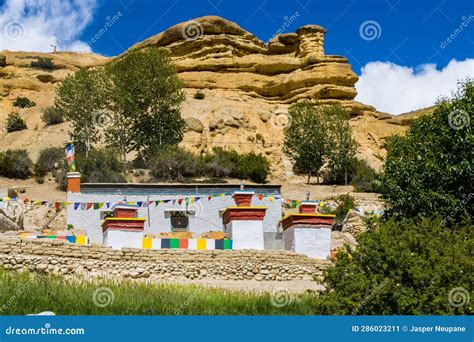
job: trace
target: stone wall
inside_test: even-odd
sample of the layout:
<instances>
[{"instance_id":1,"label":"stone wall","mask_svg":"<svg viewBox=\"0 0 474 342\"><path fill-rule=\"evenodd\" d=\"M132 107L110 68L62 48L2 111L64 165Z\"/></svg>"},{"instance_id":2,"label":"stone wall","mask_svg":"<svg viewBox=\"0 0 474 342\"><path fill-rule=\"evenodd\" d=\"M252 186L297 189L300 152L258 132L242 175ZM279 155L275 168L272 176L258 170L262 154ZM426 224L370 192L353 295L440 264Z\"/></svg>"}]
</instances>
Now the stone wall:
<instances>
[{"instance_id":1,"label":"stone wall","mask_svg":"<svg viewBox=\"0 0 474 342\"><path fill-rule=\"evenodd\" d=\"M76 245L58 240L9 238L0 237L0 267L15 270L28 270L32 272L57 274L69 278L90 279L100 277L111 279L123 279L170 280L177 279L272 280L280 281L301 279L309 280L318 275L327 267L330 261L311 259L303 255L285 251L223 250L203 251L179 250L152 250L132 249L112 250L111 248L97 245Z\"/></svg>"}]
</instances>

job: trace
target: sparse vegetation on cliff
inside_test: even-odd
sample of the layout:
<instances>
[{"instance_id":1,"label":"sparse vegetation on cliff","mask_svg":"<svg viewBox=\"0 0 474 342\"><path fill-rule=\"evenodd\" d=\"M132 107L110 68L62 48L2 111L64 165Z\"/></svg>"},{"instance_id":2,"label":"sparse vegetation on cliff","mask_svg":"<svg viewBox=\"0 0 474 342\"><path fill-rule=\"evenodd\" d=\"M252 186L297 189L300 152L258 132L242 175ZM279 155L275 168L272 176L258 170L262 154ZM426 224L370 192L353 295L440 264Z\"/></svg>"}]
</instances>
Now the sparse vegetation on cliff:
<instances>
[{"instance_id":1,"label":"sparse vegetation on cliff","mask_svg":"<svg viewBox=\"0 0 474 342\"><path fill-rule=\"evenodd\" d=\"M21 131L27 129L27 126L25 122L19 113L13 112L8 115L6 123L5 128L8 133L19 131Z\"/></svg>"}]
</instances>

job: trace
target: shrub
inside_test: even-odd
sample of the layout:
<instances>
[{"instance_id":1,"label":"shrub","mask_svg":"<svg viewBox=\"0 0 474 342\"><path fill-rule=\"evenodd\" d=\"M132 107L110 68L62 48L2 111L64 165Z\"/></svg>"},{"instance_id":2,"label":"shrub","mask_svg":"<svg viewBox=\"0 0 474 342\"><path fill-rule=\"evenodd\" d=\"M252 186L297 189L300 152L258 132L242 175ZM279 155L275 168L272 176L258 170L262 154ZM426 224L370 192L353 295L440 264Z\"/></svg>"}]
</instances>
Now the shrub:
<instances>
[{"instance_id":1,"label":"shrub","mask_svg":"<svg viewBox=\"0 0 474 342\"><path fill-rule=\"evenodd\" d=\"M15 107L24 108L29 108L34 106L37 104L33 101L32 101L26 97L18 97L14 100L13 104Z\"/></svg>"},{"instance_id":2,"label":"shrub","mask_svg":"<svg viewBox=\"0 0 474 342\"><path fill-rule=\"evenodd\" d=\"M152 176L158 180L183 182L186 178L200 176L202 173L202 165L201 160L191 153L183 149L176 146L169 146L159 150L153 157L152 157L148 163Z\"/></svg>"},{"instance_id":3,"label":"shrub","mask_svg":"<svg viewBox=\"0 0 474 342\"><path fill-rule=\"evenodd\" d=\"M375 183L378 175L376 171L369 165L368 165L366 161L360 160L356 160L355 165L354 163L354 168L351 174L351 183L354 187L357 192L375 192Z\"/></svg>"},{"instance_id":4,"label":"shrub","mask_svg":"<svg viewBox=\"0 0 474 342\"><path fill-rule=\"evenodd\" d=\"M81 181L93 183L125 183L126 179L123 174L124 170L124 165L119 159L114 151L108 150L102 150L92 149L87 156L81 153L77 153L76 155L79 172L81 172ZM65 162L62 170L56 175L56 180L59 184L59 188L63 190L67 189L66 175L69 170L67 165Z\"/></svg>"},{"instance_id":5,"label":"shrub","mask_svg":"<svg viewBox=\"0 0 474 342\"><path fill-rule=\"evenodd\" d=\"M193 96L194 99L203 100L205 98L205 94L201 91L197 91Z\"/></svg>"},{"instance_id":6,"label":"shrub","mask_svg":"<svg viewBox=\"0 0 474 342\"><path fill-rule=\"evenodd\" d=\"M33 164L26 150L21 150L8 150L5 152L0 153L0 176L11 178L25 179L31 176L32 172L31 171Z\"/></svg>"},{"instance_id":7,"label":"shrub","mask_svg":"<svg viewBox=\"0 0 474 342\"><path fill-rule=\"evenodd\" d=\"M159 150L146 162L141 158L137 158L134 162L135 166L140 165L149 168L154 179L164 181L176 181L181 182L196 177L201 177L205 176L212 179L220 179L226 177L230 177L250 180L261 183L265 182L267 176L269 172L270 166L268 161L264 156L253 153L241 154L231 150L225 150L222 148L214 148L212 152L204 154L203 156L197 156L176 146L170 146L163 149Z\"/></svg>"},{"instance_id":8,"label":"shrub","mask_svg":"<svg viewBox=\"0 0 474 342\"><path fill-rule=\"evenodd\" d=\"M333 214L337 215L335 219L337 223L338 223L344 220L344 219L350 210L355 208L356 204L354 198L348 194L344 194L339 196L335 199L337 206L334 210L328 207L324 207L321 210L322 213Z\"/></svg>"},{"instance_id":9,"label":"shrub","mask_svg":"<svg viewBox=\"0 0 474 342\"><path fill-rule=\"evenodd\" d=\"M63 149L58 147L52 147L41 150L39 157L37 161L34 166L34 172L37 177L44 177L47 173L52 171L61 167L62 162L64 163L65 158Z\"/></svg>"},{"instance_id":10,"label":"shrub","mask_svg":"<svg viewBox=\"0 0 474 342\"><path fill-rule=\"evenodd\" d=\"M46 126L50 126L60 124L64 122L64 118L62 113L58 108L53 106L54 107L49 107L44 110L41 117Z\"/></svg>"},{"instance_id":11,"label":"shrub","mask_svg":"<svg viewBox=\"0 0 474 342\"><path fill-rule=\"evenodd\" d=\"M270 165L268 161L264 156L256 154L252 152L251 153L245 154L241 156L236 166L236 174L237 178L245 179L249 179L260 184L265 182L270 169Z\"/></svg>"},{"instance_id":12,"label":"shrub","mask_svg":"<svg viewBox=\"0 0 474 342\"><path fill-rule=\"evenodd\" d=\"M415 217L419 214L430 215L437 213L456 220L464 215L474 215L474 201L470 201L474 184L473 172L474 168L474 160L472 151L474 150L474 137L472 126L474 119L474 81L467 81L460 84L459 88L449 101L440 102L431 115L424 115L413 121L405 135L391 137L386 143L387 153L383 172L380 179L381 185L379 190L386 203L387 213L393 217Z\"/></svg>"},{"instance_id":13,"label":"shrub","mask_svg":"<svg viewBox=\"0 0 474 342\"><path fill-rule=\"evenodd\" d=\"M8 116L6 124L6 129L8 133L27 129L27 126L25 122L18 113L14 112L13 112L8 115Z\"/></svg>"},{"instance_id":14,"label":"shrub","mask_svg":"<svg viewBox=\"0 0 474 342\"><path fill-rule=\"evenodd\" d=\"M2 55L0 55L0 67L5 67L7 65L6 60L6 56Z\"/></svg>"},{"instance_id":15,"label":"shrub","mask_svg":"<svg viewBox=\"0 0 474 342\"><path fill-rule=\"evenodd\" d=\"M465 305L456 306L449 304L460 299L454 296L461 295L463 288L467 297L472 288L471 256L472 250L472 221L466 221L453 229L446 229L441 217L428 219L406 220L401 221L392 219L386 222L378 222L368 231L357 236L358 245L355 250L348 248L338 253L336 262L325 271L325 289L318 298L315 307L315 313L326 315L425 315L468 314L472 313L472 303L465 302ZM460 289L461 293L452 293L453 289Z\"/></svg>"},{"instance_id":16,"label":"shrub","mask_svg":"<svg viewBox=\"0 0 474 342\"><path fill-rule=\"evenodd\" d=\"M32 61L31 63L31 67L36 68L38 68L48 70L54 70L54 64L51 58L43 58L39 57L38 56L37 61Z\"/></svg>"}]
</instances>

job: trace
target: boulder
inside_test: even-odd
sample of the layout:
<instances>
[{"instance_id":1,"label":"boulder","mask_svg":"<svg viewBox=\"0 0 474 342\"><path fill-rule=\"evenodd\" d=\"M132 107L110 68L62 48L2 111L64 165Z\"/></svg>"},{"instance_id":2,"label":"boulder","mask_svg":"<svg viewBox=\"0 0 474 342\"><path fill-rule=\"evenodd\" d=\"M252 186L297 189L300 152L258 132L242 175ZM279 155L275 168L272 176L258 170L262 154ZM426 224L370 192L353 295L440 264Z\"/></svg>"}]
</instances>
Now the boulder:
<instances>
[{"instance_id":1,"label":"boulder","mask_svg":"<svg viewBox=\"0 0 474 342\"><path fill-rule=\"evenodd\" d=\"M12 201L8 201L0 204L0 232L3 232L11 230L19 230L23 229L24 213L24 209L23 205L17 202Z\"/></svg>"},{"instance_id":2,"label":"boulder","mask_svg":"<svg viewBox=\"0 0 474 342\"><path fill-rule=\"evenodd\" d=\"M186 132L191 131L193 131L197 133L202 133L204 129L204 125L203 124L199 119L192 117L185 119L186 125Z\"/></svg>"}]
</instances>

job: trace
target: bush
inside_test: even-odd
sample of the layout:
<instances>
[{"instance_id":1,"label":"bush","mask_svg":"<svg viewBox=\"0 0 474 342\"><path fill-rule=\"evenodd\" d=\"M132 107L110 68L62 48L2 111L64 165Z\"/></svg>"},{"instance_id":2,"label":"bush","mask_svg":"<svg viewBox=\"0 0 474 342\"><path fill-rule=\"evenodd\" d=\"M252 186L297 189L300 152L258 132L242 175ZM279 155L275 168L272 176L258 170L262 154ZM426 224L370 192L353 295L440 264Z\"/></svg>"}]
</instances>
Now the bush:
<instances>
[{"instance_id":1,"label":"bush","mask_svg":"<svg viewBox=\"0 0 474 342\"><path fill-rule=\"evenodd\" d=\"M413 121L405 135L391 137L386 144L387 154L381 179L380 192L386 203L387 214L393 217L415 217L420 213L429 216L437 213L454 220L466 215L474 216L474 201L470 200L474 186L474 179L473 175L474 165L473 151L474 147L474 136L472 126L474 119L474 82L468 81L461 84L451 100L439 103L432 115L424 115Z\"/></svg>"},{"instance_id":2,"label":"bush","mask_svg":"<svg viewBox=\"0 0 474 342\"><path fill-rule=\"evenodd\" d=\"M403 220L392 220L377 223L368 231L359 235L357 249L353 250L349 248L338 253L336 263L325 271L325 289L318 298L315 308L316 314L331 315L423 315L468 314L472 313L472 303L467 302L460 306L450 305L460 299L450 291L458 289L472 295L472 274L471 270L472 236L472 221L466 221L453 229L446 229L441 217L431 219Z\"/></svg>"},{"instance_id":3,"label":"bush","mask_svg":"<svg viewBox=\"0 0 474 342\"><path fill-rule=\"evenodd\" d=\"M6 129L8 133L27 129L27 126L25 122L18 113L14 112L13 112L8 115L8 116L6 124Z\"/></svg>"},{"instance_id":4,"label":"bush","mask_svg":"<svg viewBox=\"0 0 474 342\"><path fill-rule=\"evenodd\" d=\"M215 180L228 177L251 180L255 182L262 183L265 181L270 169L269 161L263 156L254 153L240 154L235 151L224 150L223 148L214 148L213 151L202 156L197 156L177 146L170 146L156 152L148 161L138 158L134 161L134 165L149 168L154 179L162 181L175 181L179 182L188 181L192 178L204 176Z\"/></svg>"},{"instance_id":5,"label":"bush","mask_svg":"<svg viewBox=\"0 0 474 342\"><path fill-rule=\"evenodd\" d=\"M100 150L92 149L87 156L77 152L76 156L78 167L78 171L81 172L81 181L87 183L125 183L126 179L123 174L124 170L124 166L116 155L116 153L110 150ZM67 165L65 162L62 170L56 175L56 180L59 184L59 187L62 191L67 189L66 175L69 170Z\"/></svg>"},{"instance_id":6,"label":"bush","mask_svg":"<svg viewBox=\"0 0 474 342\"><path fill-rule=\"evenodd\" d=\"M28 108L32 107L36 105L36 103L25 97L18 97L14 100L13 104L15 107L24 108Z\"/></svg>"},{"instance_id":7,"label":"bush","mask_svg":"<svg viewBox=\"0 0 474 342\"><path fill-rule=\"evenodd\" d=\"M54 70L54 64L51 58L43 58L39 57L38 56L37 61L32 61L31 63L31 67L36 68L38 68L48 70Z\"/></svg>"},{"instance_id":8,"label":"bush","mask_svg":"<svg viewBox=\"0 0 474 342\"><path fill-rule=\"evenodd\" d=\"M201 91L197 91L193 96L194 99L203 100L205 98L205 94Z\"/></svg>"},{"instance_id":9,"label":"bush","mask_svg":"<svg viewBox=\"0 0 474 342\"><path fill-rule=\"evenodd\" d=\"M344 219L350 210L355 208L356 204L354 198L348 194L343 194L334 199L337 204L337 206L334 210L328 207L323 207L321 210L322 213L331 214L337 215L335 219L337 223L339 223L344 220Z\"/></svg>"},{"instance_id":10,"label":"bush","mask_svg":"<svg viewBox=\"0 0 474 342\"><path fill-rule=\"evenodd\" d=\"M258 155L252 152L247 154L242 155L236 167L236 174L237 178L244 179L249 179L257 183L263 183L265 182L270 169L270 165L267 159L261 155Z\"/></svg>"},{"instance_id":11,"label":"bush","mask_svg":"<svg viewBox=\"0 0 474 342\"><path fill-rule=\"evenodd\" d=\"M152 175L156 180L182 182L188 178L202 175L202 165L201 160L191 153L176 146L169 146L160 150L152 157L148 163Z\"/></svg>"},{"instance_id":12,"label":"bush","mask_svg":"<svg viewBox=\"0 0 474 342\"><path fill-rule=\"evenodd\" d=\"M354 165L354 168L351 175L351 183L354 187L357 192L375 192L375 185L378 174L370 165L368 165L366 161L361 160L357 160Z\"/></svg>"},{"instance_id":13,"label":"bush","mask_svg":"<svg viewBox=\"0 0 474 342\"><path fill-rule=\"evenodd\" d=\"M5 152L0 152L0 176L9 178L26 179L31 176L32 172L31 171L33 164L26 150L8 150Z\"/></svg>"},{"instance_id":14,"label":"bush","mask_svg":"<svg viewBox=\"0 0 474 342\"><path fill-rule=\"evenodd\" d=\"M54 107L49 107L44 110L41 117L42 121L44 122L46 126L50 126L60 124L64 122L64 118L62 113L58 108L53 106Z\"/></svg>"},{"instance_id":15,"label":"bush","mask_svg":"<svg viewBox=\"0 0 474 342\"><path fill-rule=\"evenodd\" d=\"M215 177L230 177L242 179L248 179L258 183L264 183L271 167L270 166L268 161L264 156L253 153L240 154L232 150L229 151L219 147L213 149L212 153L205 155L204 160L206 164L206 174Z\"/></svg>"},{"instance_id":16,"label":"bush","mask_svg":"<svg viewBox=\"0 0 474 342\"><path fill-rule=\"evenodd\" d=\"M62 148L54 147L50 147L52 148L47 148L40 151L40 154L38 159L34 166L34 170L35 176L40 177L44 177L47 173L60 168L62 164L64 164L65 157L65 153Z\"/></svg>"}]
</instances>

